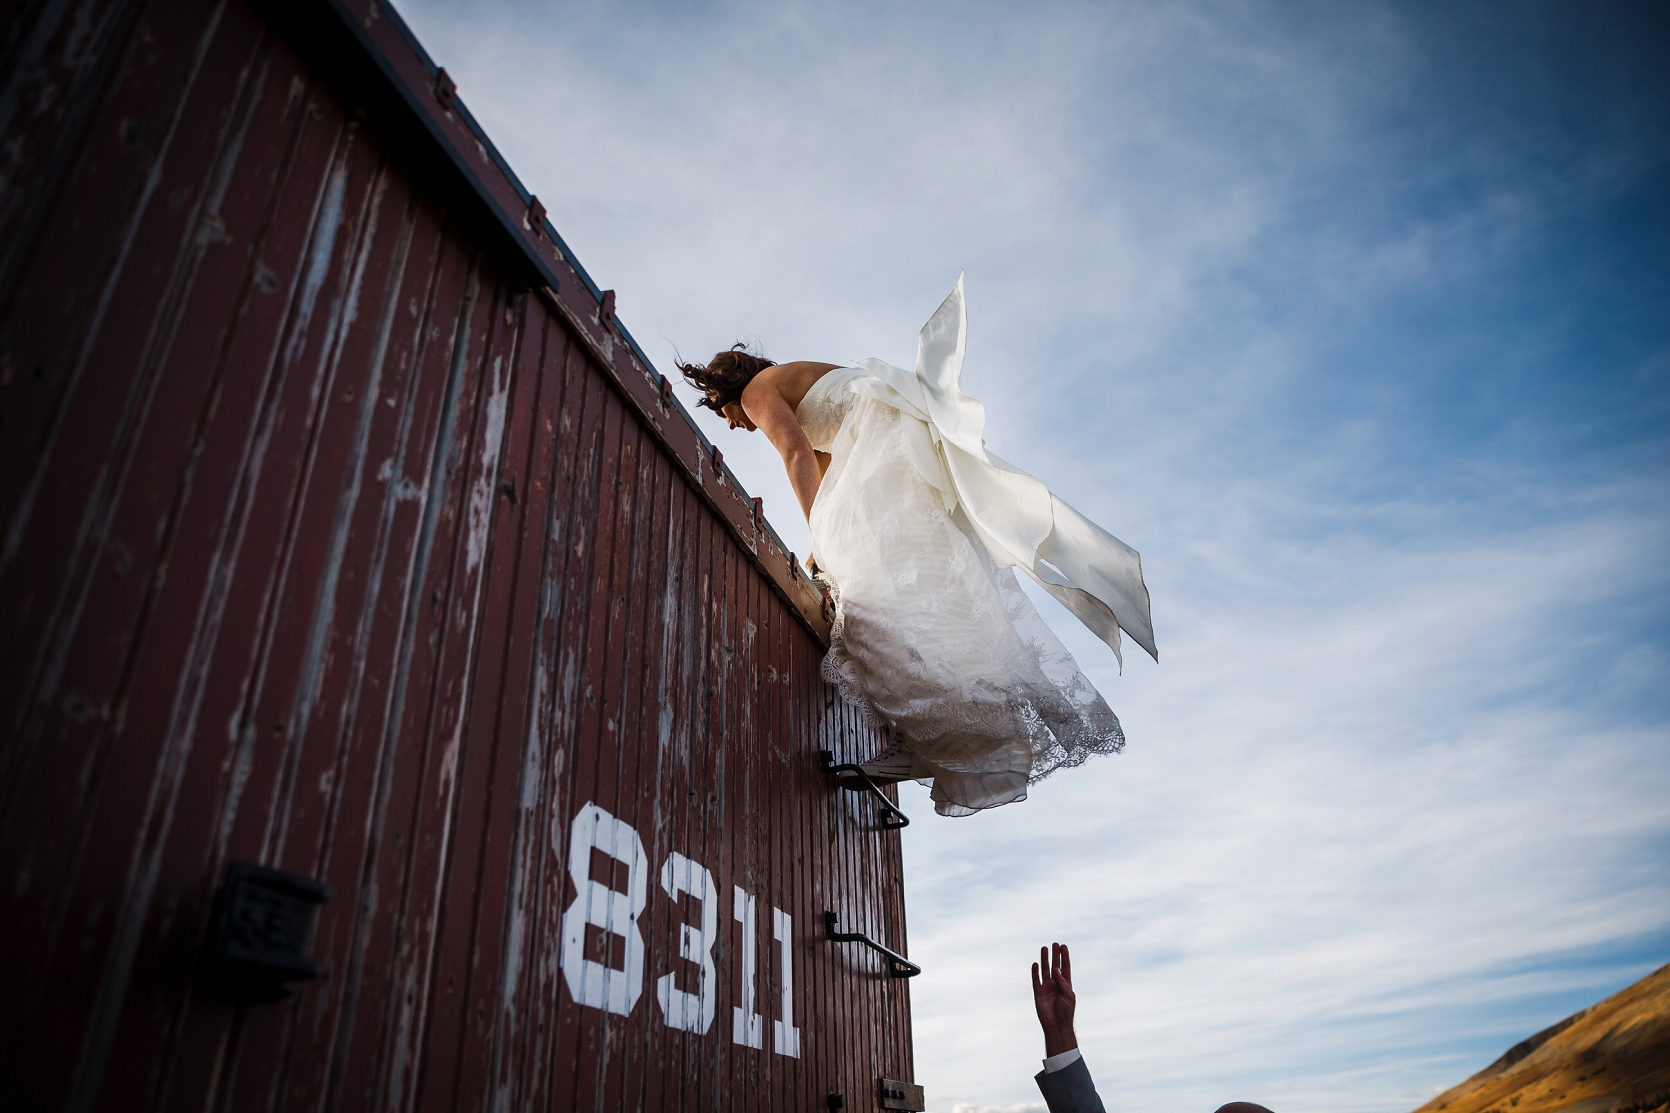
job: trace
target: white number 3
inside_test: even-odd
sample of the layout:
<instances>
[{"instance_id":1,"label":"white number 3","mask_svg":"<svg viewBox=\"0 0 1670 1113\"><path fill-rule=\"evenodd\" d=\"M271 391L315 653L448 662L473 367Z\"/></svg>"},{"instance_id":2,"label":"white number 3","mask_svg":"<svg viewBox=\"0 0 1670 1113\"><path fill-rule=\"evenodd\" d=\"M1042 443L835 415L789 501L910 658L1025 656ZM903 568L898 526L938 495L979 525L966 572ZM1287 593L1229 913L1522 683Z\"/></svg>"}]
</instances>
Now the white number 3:
<instances>
[{"instance_id":1,"label":"white number 3","mask_svg":"<svg viewBox=\"0 0 1670 1113\"><path fill-rule=\"evenodd\" d=\"M674 851L663 864L660 881L663 890L676 901L680 892L688 893L701 904L700 930L686 923L680 926L681 958L700 965L696 994L676 989L673 973L664 974L657 982L657 996L667 1025L680 1030L705 1034L714 1020L716 1004L716 974L712 953L717 931L717 891L711 873L703 866Z\"/></svg>"}]
</instances>

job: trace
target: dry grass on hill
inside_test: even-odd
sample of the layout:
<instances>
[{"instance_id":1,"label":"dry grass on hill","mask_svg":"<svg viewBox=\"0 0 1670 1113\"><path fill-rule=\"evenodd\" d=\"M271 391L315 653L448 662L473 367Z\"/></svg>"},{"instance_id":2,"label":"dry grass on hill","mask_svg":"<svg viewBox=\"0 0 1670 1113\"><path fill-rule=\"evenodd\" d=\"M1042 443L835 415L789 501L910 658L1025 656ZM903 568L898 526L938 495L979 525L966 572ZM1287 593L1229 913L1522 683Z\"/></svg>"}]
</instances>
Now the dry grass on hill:
<instances>
[{"instance_id":1,"label":"dry grass on hill","mask_svg":"<svg viewBox=\"0 0 1670 1113\"><path fill-rule=\"evenodd\" d=\"M1670 965L1666 965L1629 987L1516 1045L1489 1067L1423 1105L1416 1113L1659 1113L1670 1113Z\"/></svg>"}]
</instances>

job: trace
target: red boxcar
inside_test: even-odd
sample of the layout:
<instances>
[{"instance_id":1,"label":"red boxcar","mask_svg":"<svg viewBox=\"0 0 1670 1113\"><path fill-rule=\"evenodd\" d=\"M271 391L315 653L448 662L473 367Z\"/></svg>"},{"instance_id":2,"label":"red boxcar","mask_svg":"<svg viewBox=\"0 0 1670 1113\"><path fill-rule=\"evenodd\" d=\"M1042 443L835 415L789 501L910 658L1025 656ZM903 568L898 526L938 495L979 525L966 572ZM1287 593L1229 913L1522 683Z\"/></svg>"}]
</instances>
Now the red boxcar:
<instances>
[{"instance_id":1,"label":"red boxcar","mask_svg":"<svg viewBox=\"0 0 1670 1113\"><path fill-rule=\"evenodd\" d=\"M901 848L874 796L841 791L819 765L820 750L850 761L875 743L817 672L827 630L819 596L582 270L410 33L383 0L28 0L8 7L0 53L0 614L2 621L0 1107L21 1110L797 1110L921 1108L912 1079L907 983L898 962L832 934L825 920L903 951Z\"/></svg>"}]
</instances>

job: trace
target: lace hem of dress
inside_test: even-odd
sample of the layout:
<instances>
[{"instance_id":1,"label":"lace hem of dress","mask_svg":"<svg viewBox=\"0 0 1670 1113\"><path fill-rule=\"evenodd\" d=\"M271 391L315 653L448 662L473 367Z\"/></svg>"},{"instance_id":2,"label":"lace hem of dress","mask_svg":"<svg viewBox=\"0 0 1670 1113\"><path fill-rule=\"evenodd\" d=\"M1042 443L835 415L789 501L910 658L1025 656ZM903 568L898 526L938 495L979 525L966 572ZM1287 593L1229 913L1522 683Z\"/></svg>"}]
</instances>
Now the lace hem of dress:
<instances>
[{"instance_id":1,"label":"lace hem of dress","mask_svg":"<svg viewBox=\"0 0 1670 1113\"><path fill-rule=\"evenodd\" d=\"M844 644L845 617L838 583L825 572L814 577L829 593L836 613L830 634L830 648L821 661L820 673L858 712L863 724L881 733L892 726L909 746L926 736L969 735L995 740L1021 726L1032 759L1025 783L1034 785L1060 769L1079 766L1094 754L1122 753L1126 740L1117 718L1076 668L1064 678L1045 676L1049 689L1005 692L997 701L974 704L952 698L912 701L910 722L893 724L879 712L865 690ZM943 814L967 815L999 804L969 804L954 800L955 789L941 783L941 791L950 789L952 809L940 808ZM1045 647L1033 644L1028 646L1041 663ZM980 769L962 771L978 778ZM932 783L936 778L924 777L922 783ZM1082 702L1087 693L1092 702Z\"/></svg>"},{"instance_id":2,"label":"lace hem of dress","mask_svg":"<svg viewBox=\"0 0 1670 1113\"><path fill-rule=\"evenodd\" d=\"M830 647L821 661L820 673L823 680L836 688L842 697L857 709L862 723L873 730L885 731L889 726L876 710L856 677L842 665L846 658L844 648L844 614L841 605L840 590L836 581L826 573L818 572L812 578L829 593L835 614L830 633Z\"/></svg>"}]
</instances>

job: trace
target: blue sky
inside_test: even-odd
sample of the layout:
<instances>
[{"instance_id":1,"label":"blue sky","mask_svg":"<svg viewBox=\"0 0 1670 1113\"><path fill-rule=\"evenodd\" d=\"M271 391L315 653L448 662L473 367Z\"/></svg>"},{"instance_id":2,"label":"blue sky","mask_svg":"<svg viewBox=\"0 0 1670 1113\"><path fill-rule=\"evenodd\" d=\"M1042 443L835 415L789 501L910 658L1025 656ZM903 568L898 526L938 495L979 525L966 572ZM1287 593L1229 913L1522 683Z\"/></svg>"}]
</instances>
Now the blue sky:
<instances>
[{"instance_id":1,"label":"blue sky","mask_svg":"<svg viewBox=\"0 0 1670 1113\"><path fill-rule=\"evenodd\" d=\"M1051 938L1074 945L1084 1049L1110 1107L1135 1113L1258 1100L1280 1112L1409 1110L1533 1032L1670 959L1670 179L1670 34L1663 4L1123 2L1092 4L553 4L404 0L398 7L599 283L619 290L619 314L660 366L750 337L775 358L913 362L916 329L965 270L971 321L965 388L988 405L988 442L1143 553L1163 664L1128 654L1125 671L1063 612L1046 612L1125 722L1129 751L1040 783L1027 803L955 822L932 816L925 790L906 789L910 951L929 971L913 985L918 1071L936 1113L1040 1110L1026 963ZM810 544L770 445L707 425L797 552Z\"/></svg>"}]
</instances>

